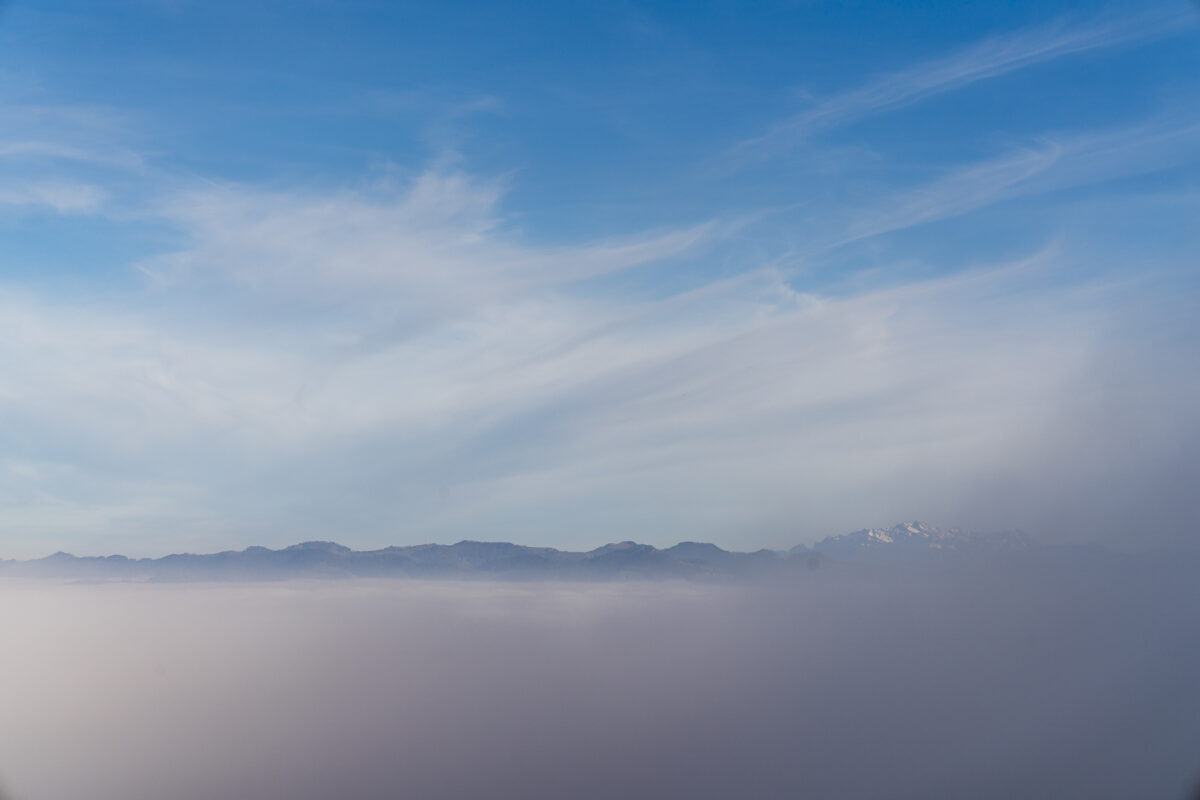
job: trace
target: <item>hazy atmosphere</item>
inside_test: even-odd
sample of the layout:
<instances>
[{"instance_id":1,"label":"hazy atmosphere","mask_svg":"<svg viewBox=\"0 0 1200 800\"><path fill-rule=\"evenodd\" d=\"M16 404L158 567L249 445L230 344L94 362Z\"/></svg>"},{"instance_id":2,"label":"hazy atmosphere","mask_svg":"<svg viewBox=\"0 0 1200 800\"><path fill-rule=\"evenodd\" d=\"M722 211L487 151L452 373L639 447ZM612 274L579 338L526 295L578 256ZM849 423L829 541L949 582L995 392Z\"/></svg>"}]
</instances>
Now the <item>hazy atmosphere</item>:
<instances>
[{"instance_id":1,"label":"hazy atmosphere","mask_svg":"<svg viewBox=\"0 0 1200 800\"><path fill-rule=\"evenodd\" d=\"M1000 3L663 0L498 3L361 0L0 0L0 800L685 800L1200 800L1200 3L1181 0L1016 0Z\"/></svg>"},{"instance_id":2,"label":"hazy atmosphere","mask_svg":"<svg viewBox=\"0 0 1200 800\"><path fill-rule=\"evenodd\" d=\"M657 3L538 4L511 11L494 4L90 2L8 2L0 18L0 554L15 558L69 552L147 556L328 538L361 548L475 538L584 549L627 537L661 546L696 538L736 549L779 548L906 518L981 529L1021 528L1050 541L1099 541L1123 547L1197 548L1194 467L1200 451L1200 332L1196 315L1200 148L1200 9L1186 2L961 4L954 6L711 3L692 9Z\"/></svg>"}]
</instances>

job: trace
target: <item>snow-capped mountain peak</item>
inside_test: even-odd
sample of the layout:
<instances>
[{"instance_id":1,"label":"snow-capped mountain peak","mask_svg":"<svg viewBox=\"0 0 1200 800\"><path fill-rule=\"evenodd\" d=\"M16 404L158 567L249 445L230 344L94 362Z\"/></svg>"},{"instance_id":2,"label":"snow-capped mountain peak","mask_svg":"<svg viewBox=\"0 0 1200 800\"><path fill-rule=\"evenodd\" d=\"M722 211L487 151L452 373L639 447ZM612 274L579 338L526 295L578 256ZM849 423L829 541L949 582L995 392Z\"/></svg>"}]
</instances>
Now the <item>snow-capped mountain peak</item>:
<instances>
[{"instance_id":1,"label":"snow-capped mountain peak","mask_svg":"<svg viewBox=\"0 0 1200 800\"><path fill-rule=\"evenodd\" d=\"M943 529L918 521L895 524L889 528L872 528L826 538L815 545L812 549L837 558L910 556L943 553L965 554L1025 549L1033 543L1028 536L1018 531L981 533L954 528Z\"/></svg>"}]
</instances>

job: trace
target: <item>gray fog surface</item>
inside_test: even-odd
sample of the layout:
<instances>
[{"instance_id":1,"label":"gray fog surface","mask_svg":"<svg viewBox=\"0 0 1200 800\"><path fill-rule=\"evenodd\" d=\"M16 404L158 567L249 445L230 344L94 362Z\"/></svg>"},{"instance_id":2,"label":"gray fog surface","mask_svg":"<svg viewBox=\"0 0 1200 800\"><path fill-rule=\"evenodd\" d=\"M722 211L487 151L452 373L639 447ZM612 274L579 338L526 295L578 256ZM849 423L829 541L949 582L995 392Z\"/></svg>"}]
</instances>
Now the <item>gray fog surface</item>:
<instances>
[{"instance_id":1,"label":"gray fog surface","mask_svg":"<svg viewBox=\"0 0 1200 800\"><path fill-rule=\"evenodd\" d=\"M1110 563L947 570L860 569L817 573L790 582L747 586L641 581L583 584L365 580L260 584L81 584L10 580L0 583L0 620L6 639L0 684L0 782L14 800L261 798L1068 798L1183 798L1200 777L1200 589L1193 566L1135 559L1119 568Z\"/></svg>"}]
</instances>

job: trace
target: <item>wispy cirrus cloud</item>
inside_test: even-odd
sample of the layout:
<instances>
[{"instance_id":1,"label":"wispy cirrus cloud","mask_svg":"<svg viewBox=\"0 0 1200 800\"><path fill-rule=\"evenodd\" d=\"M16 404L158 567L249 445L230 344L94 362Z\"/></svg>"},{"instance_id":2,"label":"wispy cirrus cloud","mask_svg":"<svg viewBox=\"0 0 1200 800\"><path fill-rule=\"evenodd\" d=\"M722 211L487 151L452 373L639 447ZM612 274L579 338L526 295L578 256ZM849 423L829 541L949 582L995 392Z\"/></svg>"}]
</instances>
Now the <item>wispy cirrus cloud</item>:
<instances>
[{"instance_id":1,"label":"wispy cirrus cloud","mask_svg":"<svg viewBox=\"0 0 1200 800\"><path fill-rule=\"evenodd\" d=\"M186 247L140 266L161 282L217 278L231 281L275 299L326 304L343 302L395 311L402 309L419 316L477 307L518 294L565 286L583 280L679 257L718 237L722 226L715 221L568 246L531 246L509 228L499 207L504 185L463 174L430 171L405 182L329 193L318 191L273 194L231 186L200 189L179 194L161 211L162 219L182 228L189 240Z\"/></svg>"},{"instance_id":2,"label":"wispy cirrus cloud","mask_svg":"<svg viewBox=\"0 0 1200 800\"><path fill-rule=\"evenodd\" d=\"M1047 133L1021 147L992 158L954 166L930 180L912 186L884 191L882 198L856 202L840 223L826 225L833 231L814 239L808 252L820 252L892 232L966 215L1003 201L1140 175L1181 165L1200 163L1200 121L1193 115L1168 114L1126 126L1083 132Z\"/></svg>"},{"instance_id":3,"label":"wispy cirrus cloud","mask_svg":"<svg viewBox=\"0 0 1200 800\"><path fill-rule=\"evenodd\" d=\"M97 214L106 210L113 198L113 177L125 177L143 172L146 165L141 155L129 146L130 132L119 114L107 109L65 105L36 105L0 102L0 206L65 215Z\"/></svg>"},{"instance_id":4,"label":"wispy cirrus cloud","mask_svg":"<svg viewBox=\"0 0 1200 800\"><path fill-rule=\"evenodd\" d=\"M861 210L858 217L849 224L843 236L828 246L838 246L885 233L965 214L988 205L1007 195L1013 188L1051 168L1062 156L1062 148L1052 143L1042 147L1023 150L994 159L961 167L938 179L910 190L897 192L885 205Z\"/></svg>"},{"instance_id":5,"label":"wispy cirrus cloud","mask_svg":"<svg viewBox=\"0 0 1200 800\"><path fill-rule=\"evenodd\" d=\"M85 214L97 211L105 201L107 194L101 187L89 184L51 181L35 181L23 185L11 183L0 189L0 206L21 207L48 208L60 214Z\"/></svg>"},{"instance_id":6,"label":"wispy cirrus cloud","mask_svg":"<svg viewBox=\"0 0 1200 800\"><path fill-rule=\"evenodd\" d=\"M127 116L111 108L76 104L36 104L0 101L0 162L36 167L56 163L83 165L126 171L138 171L146 167L145 159L132 143L136 136L136 128Z\"/></svg>"},{"instance_id":7,"label":"wispy cirrus cloud","mask_svg":"<svg viewBox=\"0 0 1200 800\"><path fill-rule=\"evenodd\" d=\"M1171 4L1128 15L1108 13L1081 22L1067 17L1048 25L989 38L948 57L927 61L821 100L761 134L738 143L730 154L736 159L764 158L775 155L817 132L913 104L963 87L1067 56L1151 41L1194 26L1197 16L1184 6Z\"/></svg>"}]
</instances>

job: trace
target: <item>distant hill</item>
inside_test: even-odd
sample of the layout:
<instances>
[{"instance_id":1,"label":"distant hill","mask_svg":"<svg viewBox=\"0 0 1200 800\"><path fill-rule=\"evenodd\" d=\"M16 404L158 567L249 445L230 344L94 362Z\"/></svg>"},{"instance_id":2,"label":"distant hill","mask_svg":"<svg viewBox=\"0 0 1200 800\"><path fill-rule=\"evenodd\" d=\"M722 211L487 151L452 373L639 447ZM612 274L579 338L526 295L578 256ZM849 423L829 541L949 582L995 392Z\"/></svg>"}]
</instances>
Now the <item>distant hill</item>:
<instances>
[{"instance_id":1,"label":"distant hill","mask_svg":"<svg viewBox=\"0 0 1200 800\"><path fill-rule=\"evenodd\" d=\"M462 541L451 545L427 544L357 552L334 542L310 541L275 550L259 546L211 554L175 554L153 559L131 559L124 556L82 557L60 552L41 559L0 562L0 576L111 580L187 581L263 580L305 577L477 577L523 579L595 580L631 577L707 579L812 570L827 560L819 554L764 551L753 553L732 553L710 544L684 543L664 550L628 541L606 545L587 552L561 551L553 548L529 547L505 542Z\"/></svg>"}]
</instances>

